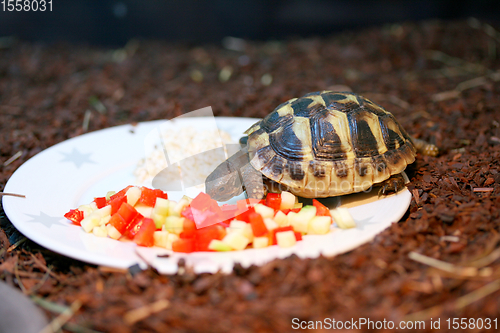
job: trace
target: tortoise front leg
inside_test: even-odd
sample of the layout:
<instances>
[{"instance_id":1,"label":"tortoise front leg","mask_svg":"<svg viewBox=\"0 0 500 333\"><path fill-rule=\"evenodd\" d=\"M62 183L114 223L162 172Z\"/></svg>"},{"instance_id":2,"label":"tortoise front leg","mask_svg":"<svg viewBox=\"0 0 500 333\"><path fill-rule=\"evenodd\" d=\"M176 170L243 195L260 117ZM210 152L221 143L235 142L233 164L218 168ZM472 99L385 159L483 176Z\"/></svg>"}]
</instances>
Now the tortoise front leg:
<instances>
[{"instance_id":1,"label":"tortoise front leg","mask_svg":"<svg viewBox=\"0 0 500 333\"><path fill-rule=\"evenodd\" d=\"M249 162L240 169L240 173L242 178L243 185L247 194L248 198L260 199L264 198L267 194L267 189L263 181L263 175L258 171L253 168Z\"/></svg>"}]
</instances>

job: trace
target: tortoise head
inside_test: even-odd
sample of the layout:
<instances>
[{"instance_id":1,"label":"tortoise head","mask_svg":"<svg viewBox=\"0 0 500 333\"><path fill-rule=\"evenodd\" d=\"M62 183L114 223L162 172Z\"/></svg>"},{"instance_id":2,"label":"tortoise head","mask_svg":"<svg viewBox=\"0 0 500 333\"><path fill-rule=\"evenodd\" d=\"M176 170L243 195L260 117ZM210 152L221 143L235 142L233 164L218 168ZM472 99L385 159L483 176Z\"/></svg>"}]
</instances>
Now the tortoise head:
<instances>
[{"instance_id":1,"label":"tortoise head","mask_svg":"<svg viewBox=\"0 0 500 333\"><path fill-rule=\"evenodd\" d=\"M227 161L225 161L218 166L206 179L205 184L205 190L207 194L209 194L212 199L219 201L226 201L242 193L243 189L238 171L232 164Z\"/></svg>"}]
</instances>

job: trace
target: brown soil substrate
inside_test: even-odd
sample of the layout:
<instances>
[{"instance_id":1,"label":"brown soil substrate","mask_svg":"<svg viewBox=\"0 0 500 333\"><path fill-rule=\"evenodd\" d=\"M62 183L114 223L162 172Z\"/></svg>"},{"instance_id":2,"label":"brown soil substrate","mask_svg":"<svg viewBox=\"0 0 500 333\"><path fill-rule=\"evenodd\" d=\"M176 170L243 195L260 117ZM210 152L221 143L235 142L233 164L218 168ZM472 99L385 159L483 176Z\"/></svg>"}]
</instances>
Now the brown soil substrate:
<instances>
[{"instance_id":1,"label":"brown soil substrate","mask_svg":"<svg viewBox=\"0 0 500 333\"><path fill-rule=\"evenodd\" d=\"M0 166L0 191L14 171L31 156L57 143L85 132L82 126L86 109L91 111L87 132L115 125L172 117L210 105L216 115L262 117L283 101L313 91L328 89L351 89L381 104L393 113L409 133L440 146L441 155L436 158L419 156L409 170L413 199L406 215L367 244L338 257L304 260L294 257L274 261L262 267L235 267L233 274L195 275L188 268L178 275L159 275L153 270L138 272L115 272L62 257L21 238L1 211L0 248L0 279L48 302L41 305L51 320L59 315L56 305L73 306L76 311L63 329L70 331L145 332L293 331L292 319L309 320L368 318L372 321L414 319L425 320L426 331L430 331L430 319L441 318L441 331L447 331L447 318L497 318L500 312L500 234L500 34L481 22L470 20L466 22L431 22L394 25L324 38L278 42L247 42L240 52L212 45L194 47L142 41L129 43L124 49L115 50L68 44L48 45L18 42L4 44L0 50L0 163L21 152L22 156L6 166ZM412 252L451 263L447 271L419 262Z\"/></svg>"}]
</instances>

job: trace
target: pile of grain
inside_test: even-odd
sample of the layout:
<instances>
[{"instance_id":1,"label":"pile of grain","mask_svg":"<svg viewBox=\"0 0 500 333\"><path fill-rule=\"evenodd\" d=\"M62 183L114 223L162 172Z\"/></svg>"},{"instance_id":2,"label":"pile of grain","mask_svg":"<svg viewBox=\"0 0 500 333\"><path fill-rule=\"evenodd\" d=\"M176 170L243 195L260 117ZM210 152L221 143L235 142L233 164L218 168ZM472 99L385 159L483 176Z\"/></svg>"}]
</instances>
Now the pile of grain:
<instances>
[{"instance_id":1,"label":"pile of grain","mask_svg":"<svg viewBox=\"0 0 500 333\"><path fill-rule=\"evenodd\" d=\"M216 129L200 130L193 127L180 127L182 128L165 130L161 132L161 142L157 142L152 150L145 159L139 161L134 173L138 184L150 184L154 178L160 173L164 181L175 183L181 179L185 187L189 187L194 184L198 189L203 189L204 180L220 163L227 159L228 155L228 149L227 145L233 142L229 134L221 130Z\"/></svg>"}]
</instances>

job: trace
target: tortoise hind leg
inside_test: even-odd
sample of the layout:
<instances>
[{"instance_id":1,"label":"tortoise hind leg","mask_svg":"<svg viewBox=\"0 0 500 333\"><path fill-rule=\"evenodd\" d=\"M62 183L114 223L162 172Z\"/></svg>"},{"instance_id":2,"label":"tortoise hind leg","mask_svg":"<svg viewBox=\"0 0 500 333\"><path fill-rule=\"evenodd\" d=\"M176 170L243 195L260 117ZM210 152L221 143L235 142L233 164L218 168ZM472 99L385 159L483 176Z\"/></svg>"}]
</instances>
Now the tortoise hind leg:
<instances>
[{"instance_id":1,"label":"tortoise hind leg","mask_svg":"<svg viewBox=\"0 0 500 333\"><path fill-rule=\"evenodd\" d=\"M425 155L432 156L436 156L440 153L438 147L425 141L420 139L412 138L413 143L418 153Z\"/></svg>"},{"instance_id":2,"label":"tortoise hind leg","mask_svg":"<svg viewBox=\"0 0 500 333\"><path fill-rule=\"evenodd\" d=\"M378 196L384 195L388 193L395 193L397 192L405 187L405 180L402 174L396 174L391 176L391 177L380 183L381 187L378 192Z\"/></svg>"}]
</instances>

